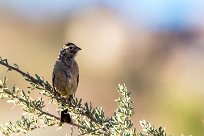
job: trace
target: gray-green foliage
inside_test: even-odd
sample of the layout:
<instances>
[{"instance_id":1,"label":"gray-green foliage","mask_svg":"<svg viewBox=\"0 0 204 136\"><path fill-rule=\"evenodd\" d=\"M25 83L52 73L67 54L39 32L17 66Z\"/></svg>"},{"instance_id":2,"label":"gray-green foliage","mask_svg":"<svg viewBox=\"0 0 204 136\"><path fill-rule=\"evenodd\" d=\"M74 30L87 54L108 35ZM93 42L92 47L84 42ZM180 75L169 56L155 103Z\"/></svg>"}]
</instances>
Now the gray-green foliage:
<instances>
[{"instance_id":1,"label":"gray-green foliage","mask_svg":"<svg viewBox=\"0 0 204 136\"><path fill-rule=\"evenodd\" d=\"M102 135L107 136L111 135L134 136L166 136L163 128L155 129L150 123L143 121L140 122L143 132L137 132L135 127L133 129L133 123L131 120L131 118L134 113L132 102L130 98L130 93L127 89L125 85L118 85L117 92L118 90L119 97L116 101L118 106L114 113L111 117L105 117L104 111L102 107L93 107L92 103L82 102L82 99L75 98L70 102L69 102L53 89L51 85L37 74L33 77L28 73L24 72L17 67L16 64L13 66L8 63L6 59L0 58L0 64L8 68L9 71L13 70L21 74L29 84L27 91L20 89L14 85L12 89L9 89L7 85L7 79L5 78L1 81L0 79L0 99L7 99L7 103L12 103L17 106L21 106L24 111L23 116L19 120L14 123L10 122L0 126L0 134L5 135L11 135L15 133L26 133L27 131L31 131L38 128L42 128L46 126L61 126L60 119L59 117L48 112L44 110L45 106L42 96L46 96L49 100L51 104L57 105L59 110L59 111L68 108L73 120L71 124L79 129L79 135ZM39 99L33 99L29 94L33 91L39 91ZM58 106L64 103L62 107Z\"/></svg>"}]
</instances>

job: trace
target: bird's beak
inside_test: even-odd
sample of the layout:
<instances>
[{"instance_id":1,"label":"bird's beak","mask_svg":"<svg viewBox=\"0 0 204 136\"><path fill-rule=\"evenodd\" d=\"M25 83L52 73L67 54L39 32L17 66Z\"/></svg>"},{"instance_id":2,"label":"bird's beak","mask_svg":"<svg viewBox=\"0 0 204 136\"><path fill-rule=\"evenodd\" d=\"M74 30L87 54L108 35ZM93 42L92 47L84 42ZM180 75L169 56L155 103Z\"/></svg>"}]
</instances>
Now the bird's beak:
<instances>
[{"instance_id":1,"label":"bird's beak","mask_svg":"<svg viewBox=\"0 0 204 136\"><path fill-rule=\"evenodd\" d=\"M78 47L76 48L78 51L82 49Z\"/></svg>"}]
</instances>

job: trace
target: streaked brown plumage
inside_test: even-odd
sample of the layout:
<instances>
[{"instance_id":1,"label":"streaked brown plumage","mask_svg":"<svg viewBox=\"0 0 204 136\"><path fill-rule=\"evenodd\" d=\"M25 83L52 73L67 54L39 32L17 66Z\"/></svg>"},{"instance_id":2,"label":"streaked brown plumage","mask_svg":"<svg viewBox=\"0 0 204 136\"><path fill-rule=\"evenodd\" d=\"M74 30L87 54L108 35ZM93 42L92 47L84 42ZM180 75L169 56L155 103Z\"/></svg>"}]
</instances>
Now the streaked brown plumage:
<instances>
[{"instance_id":1,"label":"streaked brown plumage","mask_svg":"<svg viewBox=\"0 0 204 136\"><path fill-rule=\"evenodd\" d=\"M72 43L66 43L63 47L60 52L57 60L54 66L52 78L53 86L55 90L60 92L62 96L66 98L67 99L71 100L75 94L76 90L78 86L79 78L79 70L77 62L75 61L75 57L77 54L79 50L82 50L74 44ZM71 123L71 118L69 114L67 109L61 112L61 122L64 123Z\"/></svg>"}]
</instances>

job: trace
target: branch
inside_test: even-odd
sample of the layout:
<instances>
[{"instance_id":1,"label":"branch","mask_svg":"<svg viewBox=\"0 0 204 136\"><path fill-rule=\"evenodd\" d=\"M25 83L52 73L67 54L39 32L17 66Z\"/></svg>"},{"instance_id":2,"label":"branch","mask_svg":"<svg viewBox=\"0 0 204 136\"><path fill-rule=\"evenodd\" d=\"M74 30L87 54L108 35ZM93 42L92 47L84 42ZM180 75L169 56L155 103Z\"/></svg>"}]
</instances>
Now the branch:
<instances>
[{"instance_id":1,"label":"branch","mask_svg":"<svg viewBox=\"0 0 204 136\"><path fill-rule=\"evenodd\" d=\"M53 118L57 121L60 122L60 118L54 115L49 113L42 110L42 106L40 109L38 106L35 106L31 103L35 101L29 101L27 100L31 97L28 98L28 96L20 97L15 94L15 92L20 93L16 91L16 87L14 85L13 90L14 91L9 91L9 90L6 85L6 79L4 79L4 82L0 84L0 89L1 89L0 93L2 93L3 92L7 94L9 98L14 99L7 102L12 102L10 101L14 102L15 105L15 102L20 103L26 103L24 104L28 107L26 108L31 108L37 111L42 115L49 116L47 117ZM84 129L84 128L79 125L74 123L75 122L72 122L69 124L79 128ZM23 90L21 90L21 93L25 94ZM34 130L36 128L35 126ZM27 97L26 99L24 98ZM15 101L12 100L17 100Z\"/></svg>"},{"instance_id":2,"label":"branch","mask_svg":"<svg viewBox=\"0 0 204 136\"><path fill-rule=\"evenodd\" d=\"M33 82L37 84L41 84L39 85L43 86L43 84L38 82L35 78L31 76L27 73L24 72L20 70L18 66L15 64L16 66L17 67L9 65L7 59L2 59L0 56L0 64L8 68L9 71L13 70L19 73L23 76L28 78L29 79Z\"/></svg>"},{"instance_id":3,"label":"branch","mask_svg":"<svg viewBox=\"0 0 204 136\"><path fill-rule=\"evenodd\" d=\"M64 97L61 97L60 93L54 90L46 80L46 82L40 79L40 77L36 74L37 79L36 79L28 73L22 71L22 69L21 71L17 65L17 67L13 66L8 63L7 59L2 59L0 56L0 64L1 64L6 67L7 67L9 71L13 70L20 74L24 77L25 77L27 81L29 81L32 85L33 83L39 85L43 88L49 89L48 91L52 92L51 97L56 99L59 102L64 104L68 103L68 99L67 101ZM96 119L82 111L81 109L81 111L79 110L78 112L83 115L90 119L92 121L96 123L98 123ZM75 108L75 106L69 105L67 105L71 108ZM78 108L80 108L79 106ZM101 123L100 125L102 125Z\"/></svg>"},{"instance_id":4,"label":"branch","mask_svg":"<svg viewBox=\"0 0 204 136\"><path fill-rule=\"evenodd\" d=\"M6 67L7 67L9 71L11 71L13 70L22 75L26 80L27 82L28 80L33 87L34 88L29 87L32 89L36 88L42 90L47 91L41 93L48 96L52 99L53 99L57 100L60 104L61 103L65 104L65 108L66 106L72 109L73 113L80 114L84 116L90 120L90 121L100 125L100 127L98 126L99 128L91 130L93 132L101 130L106 131L103 127L103 125L102 123L97 121L97 119L90 115L89 112L85 111L88 109L86 108L81 107L81 103L79 106L77 103L75 103L76 105L68 105L68 100L61 96L59 92L55 91L50 84L42 79L36 74L36 78L35 78L28 73L24 72L21 70L20 70L18 66L13 66L8 63L7 59L4 59L0 58L0 64L1 64ZM53 115L38 109L35 110L37 110L43 114L53 117L58 120L60 120L61 119ZM81 126L73 122L69 124L77 127L83 130L86 126L87 125ZM86 102L85 106L87 104Z\"/></svg>"},{"instance_id":5,"label":"branch","mask_svg":"<svg viewBox=\"0 0 204 136\"><path fill-rule=\"evenodd\" d=\"M155 129L150 123L146 122L140 123L146 133L137 133L136 128L132 128L134 123L130 120L134 112L132 105L133 101L131 101L130 97L130 93L124 85L119 85L117 89L119 94L119 99L115 100L119 106L111 117L105 117L104 111L102 107L93 107L91 103L86 102L82 105L82 99L73 98L71 102L69 102L58 92L46 81L38 75L32 76L27 72L25 72L19 69L18 65L14 64L13 66L8 63L7 59L2 59L0 56L0 64L8 68L9 71L15 71L20 74L24 77L26 81L30 83L29 90L38 90L40 94L48 97L52 104L56 104L55 101L63 105L60 110L68 109L73 121L70 125L72 125L78 128L80 135L87 135L85 134L94 135L102 135L107 136L111 135L132 136L167 136L163 128ZM30 91L26 92L21 90L14 86L11 92L6 85L6 77L2 83L0 79L0 99L5 98L10 99L6 102L12 102L13 104L22 106L24 111L29 114L29 118L22 116L21 120L18 121L14 124L10 122L6 124L6 128L0 125L0 132L5 135L7 135L15 132L17 133L21 132L26 133L26 131L31 131L35 129L40 128L38 120L43 121L43 124L48 126L57 125L62 125L60 122L60 118L50 113L43 110L44 105L44 101L41 97L37 100L33 100L30 96Z\"/></svg>"}]
</instances>

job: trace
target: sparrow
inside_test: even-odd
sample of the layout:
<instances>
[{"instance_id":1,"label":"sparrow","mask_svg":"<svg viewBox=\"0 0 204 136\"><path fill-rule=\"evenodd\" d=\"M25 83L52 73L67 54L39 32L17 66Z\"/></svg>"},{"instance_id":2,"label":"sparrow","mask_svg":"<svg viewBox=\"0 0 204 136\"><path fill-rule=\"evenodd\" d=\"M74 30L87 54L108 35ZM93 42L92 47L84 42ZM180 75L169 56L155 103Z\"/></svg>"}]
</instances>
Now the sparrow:
<instances>
[{"instance_id":1,"label":"sparrow","mask_svg":"<svg viewBox=\"0 0 204 136\"><path fill-rule=\"evenodd\" d=\"M76 92L78 86L79 80L79 68L75 58L77 54L81 49L74 44L72 43L65 43L60 51L58 58L55 63L52 76L52 81L54 90L57 91L65 98L70 102L73 98ZM68 109L64 109L66 110L61 111L61 123L70 123L72 122L70 114L68 113Z\"/></svg>"}]
</instances>

